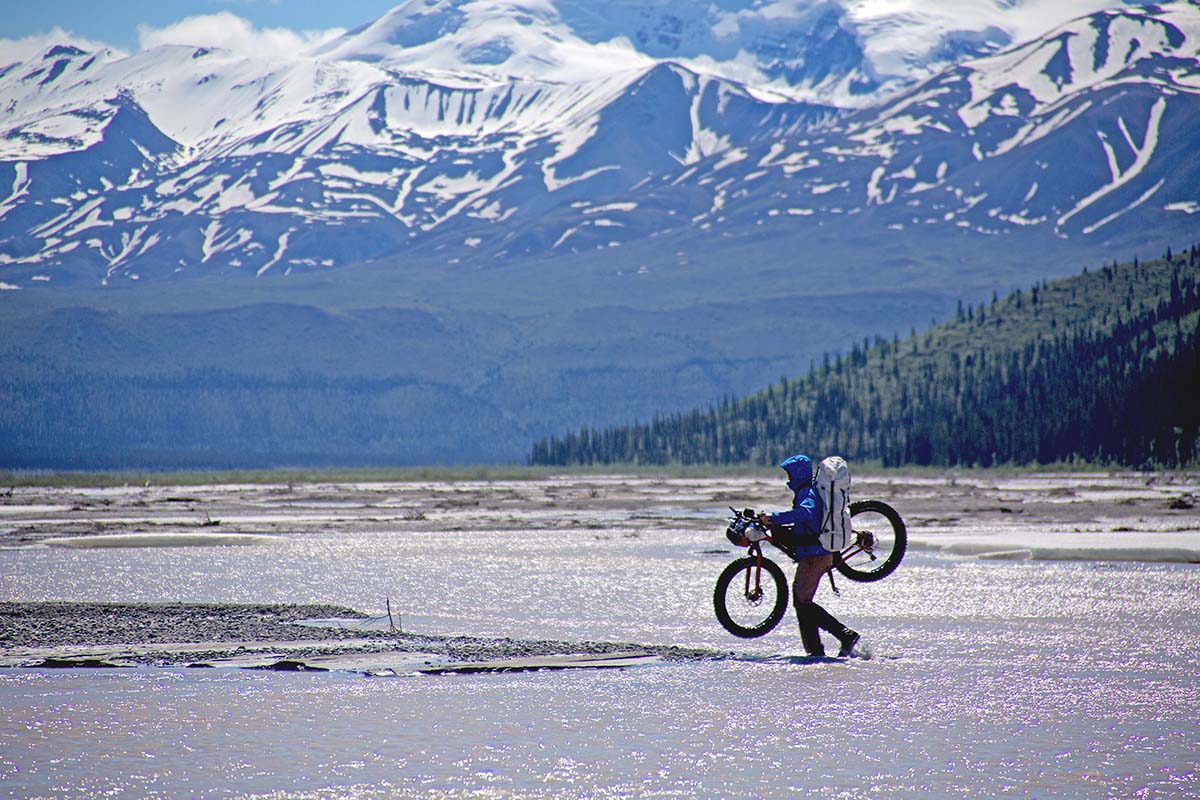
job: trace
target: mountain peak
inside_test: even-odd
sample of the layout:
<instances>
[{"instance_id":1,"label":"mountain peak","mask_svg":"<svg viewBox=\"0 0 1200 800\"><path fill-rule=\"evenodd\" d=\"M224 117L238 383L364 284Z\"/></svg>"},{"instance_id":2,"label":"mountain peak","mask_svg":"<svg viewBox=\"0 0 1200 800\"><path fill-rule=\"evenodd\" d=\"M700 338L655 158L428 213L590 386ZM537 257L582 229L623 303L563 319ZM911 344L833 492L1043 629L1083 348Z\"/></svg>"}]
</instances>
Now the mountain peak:
<instances>
[{"instance_id":1,"label":"mountain peak","mask_svg":"<svg viewBox=\"0 0 1200 800\"><path fill-rule=\"evenodd\" d=\"M585 80L649 65L650 59L636 51L627 40L587 43L574 34L563 22L552 4L527 0L502 0L493 3L474 0L408 0L369 24L357 28L321 47L314 55L328 59L376 63L390 70L474 75L494 79L518 79L563 82Z\"/></svg>"},{"instance_id":2,"label":"mountain peak","mask_svg":"<svg viewBox=\"0 0 1200 800\"><path fill-rule=\"evenodd\" d=\"M397 48L407 49L433 43L457 32L466 20L466 15L461 8L463 0L407 0L374 20L356 28L320 48L320 52L348 58L356 57L365 60L374 60L382 57L380 53Z\"/></svg>"}]
</instances>

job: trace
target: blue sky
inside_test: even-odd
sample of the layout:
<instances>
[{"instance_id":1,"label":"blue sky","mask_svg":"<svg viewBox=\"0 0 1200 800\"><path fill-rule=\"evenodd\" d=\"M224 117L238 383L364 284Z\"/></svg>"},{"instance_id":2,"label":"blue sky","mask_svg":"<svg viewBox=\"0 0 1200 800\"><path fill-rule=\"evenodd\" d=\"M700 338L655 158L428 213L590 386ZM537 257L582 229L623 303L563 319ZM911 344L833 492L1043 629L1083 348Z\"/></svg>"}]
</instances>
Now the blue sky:
<instances>
[{"instance_id":1,"label":"blue sky","mask_svg":"<svg viewBox=\"0 0 1200 800\"><path fill-rule=\"evenodd\" d=\"M0 0L1 9L0 38L12 40L39 37L57 28L80 38L117 47L128 52L137 50L140 42L139 27L156 30L168 28L189 17L208 16L224 12L235 14L259 29L285 28L298 31L310 31L351 28L371 20L398 4L400 0L212 0L52 0Z\"/></svg>"}]
</instances>

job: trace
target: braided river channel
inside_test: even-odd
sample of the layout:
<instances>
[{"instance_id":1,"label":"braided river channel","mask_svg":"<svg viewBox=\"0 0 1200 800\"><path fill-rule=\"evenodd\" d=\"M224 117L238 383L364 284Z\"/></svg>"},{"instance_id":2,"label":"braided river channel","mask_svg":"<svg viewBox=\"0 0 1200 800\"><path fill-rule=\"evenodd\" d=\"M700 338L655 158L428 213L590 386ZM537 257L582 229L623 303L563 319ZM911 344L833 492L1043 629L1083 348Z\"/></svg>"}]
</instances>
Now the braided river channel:
<instances>
[{"instance_id":1,"label":"braided river channel","mask_svg":"<svg viewBox=\"0 0 1200 800\"><path fill-rule=\"evenodd\" d=\"M29 662L45 639L0 628L0 796L18 798L823 798L1198 798L1200 786L1200 475L1176 474L967 472L856 475L854 495L892 504L908 522L909 549L897 572L876 583L822 582L816 599L862 634L871 658L805 660L791 608L778 628L760 639L737 640L718 625L711 606L715 577L740 553L723 535L729 505L777 509L789 499L782 475L689 478L583 475L524 480L15 489L0 501L0 603L12 608L53 601L63 623L86 603L333 604L375 617L364 622L433 637L459 636L492 642L491 659L530 640L554 642L565 655L605 642L652 655L619 667L459 673L259 670L162 664L61 669ZM687 649L688 658L662 656L664 645Z\"/></svg>"}]
</instances>

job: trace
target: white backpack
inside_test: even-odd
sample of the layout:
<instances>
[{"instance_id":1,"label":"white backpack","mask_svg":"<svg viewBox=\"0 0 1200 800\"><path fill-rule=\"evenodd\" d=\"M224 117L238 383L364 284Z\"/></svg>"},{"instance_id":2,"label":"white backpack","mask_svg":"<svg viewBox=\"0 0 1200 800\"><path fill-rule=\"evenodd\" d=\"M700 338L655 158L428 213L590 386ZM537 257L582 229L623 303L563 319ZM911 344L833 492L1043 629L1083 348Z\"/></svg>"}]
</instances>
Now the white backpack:
<instances>
[{"instance_id":1,"label":"white backpack","mask_svg":"<svg viewBox=\"0 0 1200 800\"><path fill-rule=\"evenodd\" d=\"M850 477L848 466L841 457L831 456L820 461L815 473L814 483L824 507L820 536L821 545L830 552L837 552L846 548L853 540L853 533L851 523L849 491Z\"/></svg>"}]
</instances>

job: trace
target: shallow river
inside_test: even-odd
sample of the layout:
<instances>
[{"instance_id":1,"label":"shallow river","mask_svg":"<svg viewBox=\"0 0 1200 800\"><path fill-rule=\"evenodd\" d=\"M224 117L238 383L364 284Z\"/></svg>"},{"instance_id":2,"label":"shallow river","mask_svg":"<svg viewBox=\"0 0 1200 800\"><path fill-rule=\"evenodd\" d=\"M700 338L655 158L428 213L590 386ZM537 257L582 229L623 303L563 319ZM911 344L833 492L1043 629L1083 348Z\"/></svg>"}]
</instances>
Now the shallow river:
<instances>
[{"instance_id":1,"label":"shallow river","mask_svg":"<svg viewBox=\"0 0 1200 800\"><path fill-rule=\"evenodd\" d=\"M490 530L429 518L416 525L311 526L266 545L235 547L18 548L0 550L0 600L333 602L376 613L389 596L409 632L688 645L735 653L737 658L605 670L370 678L348 673L299 674L197 669L0 670L0 792L9 797L541 798L696 797L763 798L1200 798L1200 568L1193 564L983 560L915 549L894 575L874 585L839 581L840 598L823 585L817 599L865 636L874 658L805 664L792 617L760 640L737 640L718 627L711 609L712 582L728 560L718 503L711 508L589 512L580 520L559 509L556 521Z\"/></svg>"}]
</instances>

